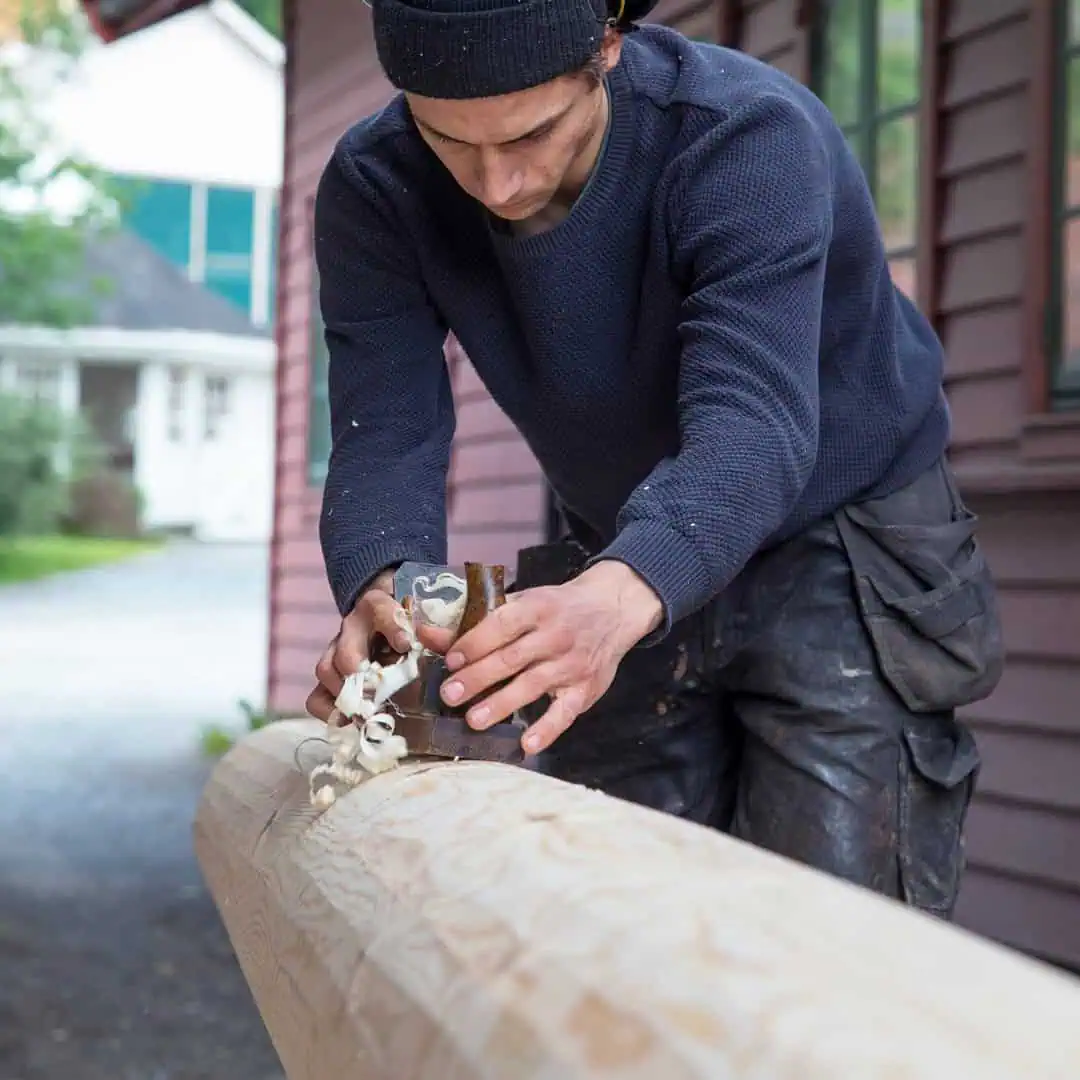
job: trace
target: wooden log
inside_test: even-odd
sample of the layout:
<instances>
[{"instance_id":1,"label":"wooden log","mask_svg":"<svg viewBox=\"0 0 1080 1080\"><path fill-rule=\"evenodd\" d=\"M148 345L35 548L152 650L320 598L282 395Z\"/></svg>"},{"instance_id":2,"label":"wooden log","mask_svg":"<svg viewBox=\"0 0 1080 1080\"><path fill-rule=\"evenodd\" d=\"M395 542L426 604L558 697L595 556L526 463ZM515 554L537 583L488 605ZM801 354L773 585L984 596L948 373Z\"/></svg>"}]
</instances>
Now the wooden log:
<instances>
[{"instance_id":1,"label":"wooden log","mask_svg":"<svg viewBox=\"0 0 1080 1080\"><path fill-rule=\"evenodd\" d=\"M366 782L321 815L307 807L306 776L296 767L319 748L301 743L321 726L304 721L278 723L248 736L218 764L204 792L195 828L197 856L289 1080L975 1080L1075 1080L1080 1074L1080 981L904 907L703 828L517 768L486 763L412 763Z\"/></svg>"}]
</instances>

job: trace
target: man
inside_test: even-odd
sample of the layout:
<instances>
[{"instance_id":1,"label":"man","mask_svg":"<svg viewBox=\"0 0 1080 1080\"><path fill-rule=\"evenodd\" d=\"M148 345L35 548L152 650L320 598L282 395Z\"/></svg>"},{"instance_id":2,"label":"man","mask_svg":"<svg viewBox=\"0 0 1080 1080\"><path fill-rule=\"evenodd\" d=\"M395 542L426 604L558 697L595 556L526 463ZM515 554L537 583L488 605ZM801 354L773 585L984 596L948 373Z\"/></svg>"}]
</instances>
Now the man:
<instances>
[{"instance_id":1,"label":"man","mask_svg":"<svg viewBox=\"0 0 1080 1080\"><path fill-rule=\"evenodd\" d=\"M334 722L333 699L377 632L394 641L391 569L405 560L445 562L445 482L454 415L442 344L453 330L492 395L529 441L574 533L556 574L550 557L523 559L513 600L453 645L442 695L449 704L476 700L468 721L481 730L540 700L524 743L552 774L710 825L947 918L953 910L962 862L962 829L979 759L953 709L990 693L1000 674L1003 650L990 577L944 459L949 423L942 387L942 349L925 319L892 284L871 198L859 167L826 108L806 89L767 65L662 28L633 24L652 4L597 0L372 0L378 58L401 96L343 136L320 182L314 240L329 349L333 445L320 528L327 570L344 622L319 665L309 711Z\"/></svg>"}]
</instances>

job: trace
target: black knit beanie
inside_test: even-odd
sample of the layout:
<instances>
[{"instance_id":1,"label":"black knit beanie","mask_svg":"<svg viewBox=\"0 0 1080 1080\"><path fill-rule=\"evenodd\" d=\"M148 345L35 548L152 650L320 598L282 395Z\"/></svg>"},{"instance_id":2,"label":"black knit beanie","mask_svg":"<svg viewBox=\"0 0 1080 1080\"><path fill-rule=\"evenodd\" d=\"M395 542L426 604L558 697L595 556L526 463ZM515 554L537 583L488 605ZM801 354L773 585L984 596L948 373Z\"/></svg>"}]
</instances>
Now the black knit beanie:
<instances>
[{"instance_id":1,"label":"black knit beanie","mask_svg":"<svg viewBox=\"0 0 1080 1080\"><path fill-rule=\"evenodd\" d=\"M377 55L390 82L399 89L432 98L457 99L494 96L530 88L582 67L599 49L609 16L608 0L371 0ZM639 1L615 6L618 13L632 6L636 15L654 3Z\"/></svg>"}]
</instances>

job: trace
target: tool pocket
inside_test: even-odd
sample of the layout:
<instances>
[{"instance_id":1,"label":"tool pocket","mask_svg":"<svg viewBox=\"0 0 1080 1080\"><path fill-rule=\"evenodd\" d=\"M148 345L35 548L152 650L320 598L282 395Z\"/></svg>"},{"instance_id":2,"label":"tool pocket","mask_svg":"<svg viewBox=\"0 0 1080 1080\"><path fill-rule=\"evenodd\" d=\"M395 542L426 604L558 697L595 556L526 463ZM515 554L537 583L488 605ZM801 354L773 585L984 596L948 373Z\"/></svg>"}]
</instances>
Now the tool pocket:
<instances>
[{"instance_id":1,"label":"tool pocket","mask_svg":"<svg viewBox=\"0 0 1080 1080\"><path fill-rule=\"evenodd\" d=\"M979 756L973 737L965 727L950 717L913 716L904 726L899 768L899 846L900 878L906 902L937 917L952 919L965 864L963 831L979 768Z\"/></svg>"},{"instance_id":2,"label":"tool pocket","mask_svg":"<svg viewBox=\"0 0 1080 1080\"><path fill-rule=\"evenodd\" d=\"M913 714L948 711L988 696L999 682L1004 662L1004 648L995 590L989 568L975 534L977 517L963 505L944 461L905 488L889 496L845 507L834 516L853 572L860 611L874 646L883 676Z\"/></svg>"}]
</instances>

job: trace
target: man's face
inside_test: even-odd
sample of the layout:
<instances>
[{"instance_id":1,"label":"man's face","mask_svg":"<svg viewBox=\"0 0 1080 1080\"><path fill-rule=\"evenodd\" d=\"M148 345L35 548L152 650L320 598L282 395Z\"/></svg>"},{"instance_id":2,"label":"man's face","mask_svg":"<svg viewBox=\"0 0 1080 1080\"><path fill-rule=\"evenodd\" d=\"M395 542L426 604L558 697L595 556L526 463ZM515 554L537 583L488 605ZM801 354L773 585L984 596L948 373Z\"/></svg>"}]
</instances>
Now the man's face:
<instances>
[{"instance_id":1,"label":"man's face","mask_svg":"<svg viewBox=\"0 0 1080 1080\"><path fill-rule=\"evenodd\" d=\"M577 72L520 92L495 97L457 101L406 95L419 132L461 187L498 217L516 222L533 216L562 193L572 201L587 177L604 134L605 92L599 79ZM604 46L604 63L608 69L618 60L620 38L611 34Z\"/></svg>"}]
</instances>

